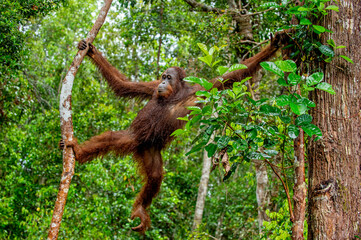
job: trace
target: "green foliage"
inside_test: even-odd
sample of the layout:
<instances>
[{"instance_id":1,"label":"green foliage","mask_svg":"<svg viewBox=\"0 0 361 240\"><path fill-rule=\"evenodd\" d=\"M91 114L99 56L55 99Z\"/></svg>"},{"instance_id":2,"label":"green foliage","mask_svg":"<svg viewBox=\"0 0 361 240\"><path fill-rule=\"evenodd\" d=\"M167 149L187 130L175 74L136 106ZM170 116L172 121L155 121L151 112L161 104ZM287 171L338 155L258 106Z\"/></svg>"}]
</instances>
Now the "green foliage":
<instances>
[{"instance_id":1,"label":"green foliage","mask_svg":"<svg viewBox=\"0 0 361 240\"><path fill-rule=\"evenodd\" d=\"M261 239L264 240L268 239L283 240L288 240L292 239L291 236L291 231L292 223L290 220L290 216L289 214L287 201L284 201L284 205L280 208L278 212L271 212L267 209L266 211L267 215L270 219L269 221L264 221L263 224L263 230L262 228L263 233ZM307 233L307 227L306 229L305 227L306 231Z\"/></svg>"},{"instance_id":2,"label":"green foliage","mask_svg":"<svg viewBox=\"0 0 361 240\"><path fill-rule=\"evenodd\" d=\"M181 119L187 121L186 130L178 130L173 134L179 136L164 154L165 176L161 191L150 209L152 227L144 237L130 231L130 227L136 225L129 217L134 198L142 184L133 161L129 157L120 158L110 155L86 165L76 167L58 239L209 239L215 236L226 239L259 239L257 223L256 179L251 159L267 159L283 171L288 181L292 184L293 139L298 137L300 127L310 136L321 137L321 132L313 123L308 111L317 105L308 99L308 92L318 89L334 94L332 87L326 83L322 72L318 69L300 71L293 60L262 63L263 67L268 70L260 86L261 99L255 100L249 87L250 79L235 83L230 90L218 91L206 80L246 67L238 63L243 54L259 51L252 42L240 43L243 39L229 14L220 14L194 12L182 1L113 1L113 7L95 43L114 66L136 81L152 81L165 69L173 65L185 67L190 75L203 77L188 77L186 81L202 85L207 91L197 92L198 100L204 107L191 107L191 115ZM69 0L60 8L64 1L13 1L3 0L0 12L0 129L0 239L37 239L46 238L58 189L62 167L61 153L57 147L60 137L58 105L59 85L76 51L76 43L87 35L99 7L97 1ZM293 7L286 1L275 2L249 0L248 12L263 12L252 17L255 42L261 42L287 22L294 13L301 22L295 26L294 42L299 43L292 57L300 59L306 66L315 59L328 62L336 56L352 62L348 57L337 52L346 46L338 45L330 38L325 44L320 42L319 34L330 33L313 16L338 10L335 6L324 7L325 1L307 1L304 7ZM117 100L90 62L85 60L76 77L72 99L74 131L80 142L104 131L126 129L144 103ZM195 203L201 171L201 149L218 164L220 150L228 153L231 169L227 174L220 168L211 174L204 214L204 224L195 232L191 231ZM266 237L289 237L290 222L286 206L270 215L271 219L263 230ZM280 189L272 195L272 209L278 209L286 195ZM226 10L229 2L205 0L206 4ZM279 189L279 182L271 181L270 186ZM282 162L276 161L275 156L282 156Z\"/></svg>"}]
</instances>

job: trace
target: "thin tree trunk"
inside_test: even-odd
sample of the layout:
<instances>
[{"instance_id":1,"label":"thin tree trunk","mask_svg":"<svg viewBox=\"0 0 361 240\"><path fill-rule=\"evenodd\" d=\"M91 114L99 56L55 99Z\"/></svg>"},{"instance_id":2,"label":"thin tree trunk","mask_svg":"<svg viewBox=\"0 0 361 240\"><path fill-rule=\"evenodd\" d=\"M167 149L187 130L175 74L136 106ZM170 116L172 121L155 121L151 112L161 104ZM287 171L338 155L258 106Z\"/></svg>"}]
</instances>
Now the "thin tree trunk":
<instances>
[{"instance_id":1,"label":"thin tree trunk","mask_svg":"<svg viewBox=\"0 0 361 240\"><path fill-rule=\"evenodd\" d=\"M304 225L306 206L306 196L307 192L305 180L305 161L304 138L304 131L299 127L299 136L295 139L294 144L294 149L295 153L294 160L295 182L293 190L294 190L293 200L294 202L294 207L293 211L294 215L294 219L290 219L293 221L292 230L292 240L304 240Z\"/></svg>"},{"instance_id":2,"label":"thin tree trunk","mask_svg":"<svg viewBox=\"0 0 361 240\"><path fill-rule=\"evenodd\" d=\"M71 94L74 78L81 63L87 52L88 47L84 50L78 51L63 81L60 97L60 117L62 138L66 145L73 140L73 131L71 105ZM75 159L73 150L70 148L64 147L63 154L63 170L59 189L55 205L48 235L48 240L57 240L68 193L71 181L74 174ZM113 0L106 0L97 19L87 37L86 40L89 43L93 42L99 30L103 24L108 11Z\"/></svg>"},{"instance_id":3,"label":"thin tree trunk","mask_svg":"<svg viewBox=\"0 0 361 240\"><path fill-rule=\"evenodd\" d=\"M255 160L252 162L254 162L256 173L257 186L256 190L256 194L258 206L258 219L259 231L261 234L262 230L263 222L269 220L269 219L266 213L266 209L268 208L269 204L268 181L268 177L266 163L262 161Z\"/></svg>"},{"instance_id":4,"label":"thin tree trunk","mask_svg":"<svg viewBox=\"0 0 361 240\"><path fill-rule=\"evenodd\" d=\"M195 211L194 215L193 230L197 228L202 222L203 211L204 211L205 200L207 193L208 183L211 169L211 165L212 163L211 158L208 157L206 151L204 151L203 156L203 161L202 174L199 186Z\"/></svg>"},{"instance_id":5,"label":"thin tree trunk","mask_svg":"<svg viewBox=\"0 0 361 240\"><path fill-rule=\"evenodd\" d=\"M313 111L314 122L323 131L323 139L311 143L308 156L309 162L309 220L308 239L325 239L329 240L354 239L361 237L361 119L360 111L361 107L361 17L361 5L359 0L344 0L339 2L339 12L334 11L325 17L324 26L333 31L332 38L338 45L344 45L348 48L336 50L336 55L340 54L348 56L353 60L354 64L350 64L341 58L337 58L325 68L325 81L331 84L337 95L331 95L322 91L317 91L311 95L317 105L317 109Z\"/></svg>"}]
</instances>

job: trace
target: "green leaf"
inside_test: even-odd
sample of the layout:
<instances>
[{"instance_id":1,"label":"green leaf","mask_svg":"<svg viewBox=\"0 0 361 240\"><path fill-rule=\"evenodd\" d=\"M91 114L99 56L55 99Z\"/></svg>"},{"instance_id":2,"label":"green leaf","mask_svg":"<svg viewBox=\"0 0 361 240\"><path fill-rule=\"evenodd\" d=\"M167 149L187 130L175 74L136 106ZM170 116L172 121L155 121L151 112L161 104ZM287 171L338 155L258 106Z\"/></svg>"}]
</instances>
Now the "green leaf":
<instances>
[{"instance_id":1,"label":"green leaf","mask_svg":"<svg viewBox=\"0 0 361 240\"><path fill-rule=\"evenodd\" d=\"M289 95L282 95L276 98L276 102L278 106L285 106L289 105L290 101Z\"/></svg>"},{"instance_id":2,"label":"green leaf","mask_svg":"<svg viewBox=\"0 0 361 240\"><path fill-rule=\"evenodd\" d=\"M302 18L300 22L300 25L310 25L313 23L311 21L305 18Z\"/></svg>"},{"instance_id":3,"label":"green leaf","mask_svg":"<svg viewBox=\"0 0 361 240\"><path fill-rule=\"evenodd\" d=\"M204 62L205 62L210 68L212 63L213 57L210 55L208 55L204 57L198 57L198 59Z\"/></svg>"},{"instance_id":4,"label":"green leaf","mask_svg":"<svg viewBox=\"0 0 361 240\"><path fill-rule=\"evenodd\" d=\"M196 96L203 96L207 98L208 98L212 95L207 91L197 91L196 94Z\"/></svg>"},{"instance_id":5,"label":"green leaf","mask_svg":"<svg viewBox=\"0 0 361 240\"><path fill-rule=\"evenodd\" d=\"M295 123L297 126L301 126L311 123L312 119L312 116L307 114L303 114L299 116L298 116L295 121Z\"/></svg>"},{"instance_id":6,"label":"green leaf","mask_svg":"<svg viewBox=\"0 0 361 240\"><path fill-rule=\"evenodd\" d=\"M213 86L213 83L210 82L204 79L202 79L202 81L200 85L206 89L206 90L210 90Z\"/></svg>"},{"instance_id":7,"label":"green leaf","mask_svg":"<svg viewBox=\"0 0 361 240\"><path fill-rule=\"evenodd\" d=\"M332 85L328 83L324 82L323 82L319 83L319 84L315 86L315 88L325 91L331 94L335 94L335 92L332 88Z\"/></svg>"},{"instance_id":8,"label":"green leaf","mask_svg":"<svg viewBox=\"0 0 361 240\"><path fill-rule=\"evenodd\" d=\"M275 64L281 71L286 72L295 72L297 70L297 66L295 62L291 60L287 60L283 61L276 61Z\"/></svg>"},{"instance_id":9,"label":"green leaf","mask_svg":"<svg viewBox=\"0 0 361 240\"><path fill-rule=\"evenodd\" d=\"M294 139L298 137L299 133L299 129L298 127L294 125L290 125L288 128L288 134L290 138Z\"/></svg>"},{"instance_id":10,"label":"green leaf","mask_svg":"<svg viewBox=\"0 0 361 240\"><path fill-rule=\"evenodd\" d=\"M305 113L308 109L307 105L298 101L296 102L292 102L290 103L290 107L293 113L297 114L295 115L300 115Z\"/></svg>"},{"instance_id":11,"label":"green leaf","mask_svg":"<svg viewBox=\"0 0 361 240\"><path fill-rule=\"evenodd\" d=\"M213 61L212 67L216 65L218 63L222 61L223 60L218 60L214 62Z\"/></svg>"},{"instance_id":12,"label":"green leaf","mask_svg":"<svg viewBox=\"0 0 361 240\"><path fill-rule=\"evenodd\" d=\"M202 112L201 108L197 106L191 106L187 107L187 109L192 111L196 113L197 113L197 114Z\"/></svg>"},{"instance_id":13,"label":"green leaf","mask_svg":"<svg viewBox=\"0 0 361 240\"><path fill-rule=\"evenodd\" d=\"M284 78L279 78L277 81L278 84L282 86L289 86L289 85Z\"/></svg>"},{"instance_id":14,"label":"green leaf","mask_svg":"<svg viewBox=\"0 0 361 240\"><path fill-rule=\"evenodd\" d=\"M217 71L220 76L224 75L228 70L230 68L223 66L219 66L216 71Z\"/></svg>"},{"instance_id":15,"label":"green leaf","mask_svg":"<svg viewBox=\"0 0 361 240\"><path fill-rule=\"evenodd\" d=\"M319 49L321 52L323 54L329 57L334 57L335 53L334 52L329 46L325 45L321 45L319 48Z\"/></svg>"},{"instance_id":16,"label":"green leaf","mask_svg":"<svg viewBox=\"0 0 361 240\"><path fill-rule=\"evenodd\" d=\"M219 138L217 142L217 147L218 149L222 149L226 147L228 144L230 140L230 137L226 136L223 136Z\"/></svg>"},{"instance_id":17,"label":"green leaf","mask_svg":"<svg viewBox=\"0 0 361 240\"><path fill-rule=\"evenodd\" d=\"M343 45L342 45L340 45L335 48L337 49L342 49L347 47Z\"/></svg>"},{"instance_id":18,"label":"green leaf","mask_svg":"<svg viewBox=\"0 0 361 240\"><path fill-rule=\"evenodd\" d=\"M353 61L351 59L346 56L342 55L338 56L353 64Z\"/></svg>"},{"instance_id":19,"label":"green leaf","mask_svg":"<svg viewBox=\"0 0 361 240\"><path fill-rule=\"evenodd\" d=\"M288 83L293 86L298 84L301 80L302 79L301 76L298 75L292 72L292 74L291 72L288 76Z\"/></svg>"},{"instance_id":20,"label":"green leaf","mask_svg":"<svg viewBox=\"0 0 361 240\"><path fill-rule=\"evenodd\" d=\"M202 110L202 114L205 115L211 115L212 113L212 106L208 105L207 105L203 107Z\"/></svg>"},{"instance_id":21,"label":"green leaf","mask_svg":"<svg viewBox=\"0 0 361 240\"><path fill-rule=\"evenodd\" d=\"M247 66L243 64L235 64L231 66L228 70L230 72L231 72L242 69L247 69Z\"/></svg>"},{"instance_id":22,"label":"green leaf","mask_svg":"<svg viewBox=\"0 0 361 240\"><path fill-rule=\"evenodd\" d=\"M209 55L213 55L215 48L213 46L211 49L210 47L209 54Z\"/></svg>"},{"instance_id":23,"label":"green leaf","mask_svg":"<svg viewBox=\"0 0 361 240\"><path fill-rule=\"evenodd\" d=\"M276 156L279 152L276 150L266 150L268 149L264 150L265 153L271 156Z\"/></svg>"},{"instance_id":24,"label":"green leaf","mask_svg":"<svg viewBox=\"0 0 361 240\"><path fill-rule=\"evenodd\" d=\"M312 124L308 123L310 124L307 124L303 126L302 127L302 128L307 134L308 135L311 137L314 135L321 137L322 137L322 133L320 129L316 126Z\"/></svg>"},{"instance_id":25,"label":"green leaf","mask_svg":"<svg viewBox=\"0 0 361 240\"><path fill-rule=\"evenodd\" d=\"M338 7L334 5L330 5L325 8L328 10L332 10L338 12L339 12L339 7Z\"/></svg>"},{"instance_id":26,"label":"green leaf","mask_svg":"<svg viewBox=\"0 0 361 240\"><path fill-rule=\"evenodd\" d=\"M204 143L201 143L193 147L190 151L186 153L186 156L188 156L192 153L200 151L203 147L204 145Z\"/></svg>"},{"instance_id":27,"label":"green leaf","mask_svg":"<svg viewBox=\"0 0 361 240\"><path fill-rule=\"evenodd\" d=\"M207 152L207 154L208 158L212 157L215 153L217 149L217 145L216 145L212 143L208 144L205 148L205 149Z\"/></svg>"},{"instance_id":28,"label":"green leaf","mask_svg":"<svg viewBox=\"0 0 361 240\"><path fill-rule=\"evenodd\" d=\"M317 84L323 80L324 76L323 72L317 72L315 73L314 73L308 77L307 76L306 82L307 86L312 86Z\"/></svg>"},{"instance_id":29,"label":"green leaf","mask_svg":"<svg viewBox=\"0 0 361 240\"><path fill-rule=\"evenodd\" d=\"M298 11L302 12L309 11L309 9L304 7L300 7L299 6Z\"/></svg>"},{"instance_id":30,"label":"green leaf","mask_svg":"<svg viewBox=\"0 0 361 240\"><path fill-rule=\"evenodd\" d=\"M279 116L281 114L281 110L277 107L274 107L270 105L266 104L260 107L260 111L268 116Z\"/></svg>"},{"instance_id":31,"label":"green leaf","mask_svg":"<svg viewBox=\"0 0 361 240\"><path fill-rule=\"evenodd\" d=\"M201 80L200 78L192 76L190 76L183 79L183 80L187 82L195 83L200 84Z\"/></svg>"},{"instance_id":32,"label":"green leaf","mask_svg":"<svg viewBox=\"0 0 361 240\"><path fill-rule=\"evenodd\" d=\"M281 115L283 116L279 116L279 117L283 123L284 122L285 124L289 124L291 122L291 118L290 117L286 115Z\"/></svg>"},{"instance_id":33,"label":"green leaf","mask_svg":"<svg viewBox=\"0 0 361 240\"><path fill-rule=\"evenodd\" d=\"M171 136L178 136L183 134L185 130L181 129L178 129L172 133Z\"/></svg>"},{"instance_id":34,"label":"green leaf","mask_svg":"<svg viewBox=\"0 0 361 240\"><path fill-rule=\"evenodd\" d=\"M270 71L274 73L283 78L284 76L284 75L283 71L278 68L275 63L271 62L263 62L259 65L261 65L261 67L268 71Z\"/></svg>"},{"instance_id":35,"label":"green leaf","mask_svg":"<svg viewBox=\"0 0 361 240\"><path fill-rule=\"evenodd\" d=\"M319 32L322 33L326 31L327 30L323 27L318 25L313 25L313 28Z\"/></svg>"},{"instance_id":36,"label":"green leaf","mask_svg":"<svg viewBox=\"0 0 361 240\"><path fill-rule=\"evenodd\" d=\"M333 39L329 39L328 41L327 39L327 42L330 46L335 47L336 47L336 45Z\"/></svg>"},{"instance_id":37,"label":"green leaf","mask_svg":"<svg viewBox=\"0 0 361 240\"><path fill-rule=\"evenodd\" d=\"M198 47L207 55L210 55L207 49L207 46L205 44L201 43L197 43Z\"/></svg>"}]
</instances>

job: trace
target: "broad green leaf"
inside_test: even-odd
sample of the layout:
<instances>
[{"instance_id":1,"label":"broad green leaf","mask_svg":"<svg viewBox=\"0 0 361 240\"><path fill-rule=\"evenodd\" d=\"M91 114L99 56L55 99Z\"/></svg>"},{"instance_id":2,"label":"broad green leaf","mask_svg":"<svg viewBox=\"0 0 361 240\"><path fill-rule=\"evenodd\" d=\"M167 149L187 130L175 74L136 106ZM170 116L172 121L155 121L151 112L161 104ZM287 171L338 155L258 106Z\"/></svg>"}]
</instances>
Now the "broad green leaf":
<instances>
[{"instance_id":1,"label":"broad green leaf","mask_svg":"<svg viewBox=\"0 0 361 240\"><path fill-rule=\"evenodd\" d=\"M279 116L279 117L283 123L284 122L285 124L289 124L291 122L291 118L290 117L286 115L281 115L283 116Z\"/></svg>"},{"instance_id":2,"label":"broad green leaf","mask_svg":"<svg viewBox=\"0 0 361 240\"><path fill-rule=\"evenodd\" d=\"M201 81L200 85L206 89L206 90L210 90L213 86L213 83L210 82L204 79L201 79Z\"/></svg>"},{"instance_id":3,"label":"broad green leaf","mask_svg":"<svg viewBox=\"0 0 361 240\"><path fill-rule=\"evenodd\" d=\"M332 85L328 83L324 82L323 82L319 83L319 84L315 86L315 88L325 91L331 94L335 94L335 92L332 88Z\"/></svg>"},{"instance_id":4,"label":"broad green leaf","mask_svg":"<svg viewBox=\"0 0 361 240\"><path fill-rule=\"evenodd\" d=\"M298 116L295 121L295 123L297 126L301 126L311 123L312 119L312 116L307 114L303 114L303 115Z\"/></svg>"},{"instance_id":5,"label":"broad green leaf","mask_svg":"<svg viewBox=\"0 0 361 240\"><path fill-rule=\"evenodd\" d=\"M261 65L261 67L268 71L270 71L274 73L283 78L284 76L284 75L283 71L278 68L275 63L271 62L263 62L259 65Z\"/></svg>"},{"instance_id":6,"label":"broad green leaf","mask_svg":"<svg viewBox=\"0 0 361 240\"><path fill-rule=\"evenodd\" d=\"M298 127L294 125L290 125L288 128L288 134L290 138L294 139L298 137L299 133L299 129Z\"/></svg>"},{"instance_id":7,"label":"broad green leaf","mask_svg":"<svg viewBox=\"0 0 361 240\"><path fill-rule=\"evenodd\" d=\"M275 63L276 65L281 71L286 72L295 72L297 70L297 66L295 62L291 60L286 60L284 61L276 61Z\"/></svg>"},{"instance_id":8,"label":"broad green leaf","mask_svg":"<svg viewBox=\"0 0 361 240\"><path fill-rule=\"evenodd\" d=\"M290 102L290 100L289 95L282 95L280 96L275 99L278 106L287 106Z\"/></svg>"},{"instance_id":9,"label":"broad green leaf","mask_svg":"<svg viewBox=\"0 0 361 240\"><path fill-rule=\"evenodd\" d=\"M321 137L322 137L322 133L320 129L316 126L314 124L308 123L310 124L307 124L303 126L302 127L302 128L307 134L308 135L311 137L314 135Z\"/></svg>"},{"instance_id":10,"label":"broad green leaf","mask_svg":"<svg viewBox=\"0 0 361 240\"><path fill-rule=\"evenodd\" d=\"M311 21L305 18L302 18L300 22L300 25L310 25L313 23Z\"/></svg>"},{"instance_id":11,"label":"broad green leaf","mask_svg":"<svg viewBox=\"0 0 361 240\"><path fill-rule=\"evenodd\" d=\"M307 105L303 103L301 103L298 101L296 102L292 102L290 103L290 107L293 113L297 114L295 115L300 115L305 113L308 109Z\"/></svg>"},{"instance_id":12,"label":"broad green leaf","mask_svg":"<svg viewBox=\"0 0 361 240\"><path fill-rule=\"evenodd\" d=\"M217 71L220 76L224 75L228 70L229 68L225 66L219 66L216 71Z\"/></svg>"},{"instance_id":13,"label":"broad green leaf","mask_svg":"<svg viewBox=\"0 0 361 240\"><path fill-rule=\"evenodd\" d=\"M207 55L210 55L207 49L207 46L205 44L201 43L197 43L198 47Z\"/></svg>"},{"instance_id":14,"label":"broad green leaf","mask_svg":"<svg viewBox=\"0 0 361 240\"><path fill-rule=\"evenodd\" d=\"M300 7L299 6L298 11L302 12L307 11L309 11L309 9L304 7Z\"/></svg>"},{"instance_id":15,"label":"broad green leaf","mask_svg":"<svg viewBox=\"0 0 361 240\"><path fill-rule=\"evenodd\" d=\"M208 105L202 108L202 114L205 115L211 115L212 113L212 106Z\"/></svg>"},{"instance_id":16,"label":"broad green leaf","mask_svg":"<svg viewBox=\"0 0 361 240\"><path fill-rule=\"evenodd\" d=\"M276 150L271 150L268 149L264 150L265 153L271 156L276 156L279 152Z\"/></svg>"},{"instance_id":17,"label":"broad green leaf","mask_svg":"<svg viewBox=\"0 0 361 240\"><path fill-rule=\"evenodd\" d=\"M234 99L236 98L236 97L235 93L231 90L229 88L227 92L228 94L228 95Z\"/></svg>"},{"instance_id":18,"label":"broad green leaf","mask_svg":"<svg viewBox=\"0 0 361 240\"><path fill-rule=\"evenodd\" d=\"M334 57L335 53L334 52L329 46L325 45L321 45L319 48L319 49L321 52L323 54L329 57Z\"/></svg>"},{"instance_id":19,"label":"broad green leaf","mask_svg":"<svg viewBox=\"0 0 361 240\"><path fill-rule=\"evenodd\" d=\"M277 107L274 107L270 105L266 104L260 107L260 111L268 116L279 116L281 114L281 110Z\"/></svg>"},{"instance_id":20,"label":"broad green leaf","mask_svg":"<svg viewBox=\"0 0 361 240\"><path fill-rule=\"evenodd\" d=\"M228 70L230 72L231 72L242 69L247 69L247 66L243 64L235 64L231 66Z\"/></svg>"},{"instance_id":21,"label":"broad green leaf","mask_svg":"<svg viewBox=\"0 0 361 240\"><path fill-rule=\"evenodd\" d=\"M301 76L298 75L292 72L292 74L291 72L288 76L288 83L293 86L298 84L301 80Z\"/></svg>"},{"instance_id":22,"label":"broad green leaf","mask_svg":"<svg viewBox=\"0 0 361 240\"><path fill-rule=\"evenodd\" d=\"M306 79L306 83L308 86L312 86L317 84L323 80L324 76L323 72L317 72L315 73L314 73L308 77Z\"/></svg>"},{"instance_id":23,"label":"broad green leaf","mask_svg":"<svg viewBox=\"0 0 361 240\"><path fill-rule=\"evenodd\" d=\"M346 56L342 55L338 56L353 64L353 61L351 59Z\"/></svg>"},{"instance_id":24,"label":"broad green leaf","mask_svg":"<svg viewBox=\"0 0 361 240\"><path fill-rule=\"evenodd\" d=\"M203 96L207 98L208 98L212 95L207 91L197 91L196 94L196 96Z\"/></svg>"},{"instance_id":25,"label":"broad green leaf","mask_svg":"<svg viewBox=\"0 0 361 240\"><path fill-rule=\"evenodd\" d=\"M289 85L283 77L281 79L280 77L277 81L278 84L282 86L289 86Z\"/></svg>"},{"instance_id":26,"label":"broad green leaf","mask_svg":"<svg viewBox=\"0 0 361 240\"><path fill-rule=\"evenodd\" d=\"M201 83L201 79L197 77L191 76L184 78L183 80L187 82L195 83L200 84Z\"/></svg>"},{"instance_id":27,"label":"broad green leaf","mask_svg":"<svg viewBox=\"0 0 361 240\"><path fill-rule=\"evenodd\" d=\"M197 113L197 114L202 112L201 108L197 106L191 106L187 107L187 109L192 111L196 113Z\"/></svg>"},{"instance_id":28,"label":"broad green leaf","mask_svg":"<svg viewBox=\"0 0 361 240\"><path fill-rule=\"evenodd\" d=\"M212 63L213 57L210 55L208 55L204 57L198 57L198 59L204 62L205 62L210 68Z\"/></svg>"},{"instance_id":29,"label":"broad green leaf","mask_svg":"<svg viewBox=\"0 0 361 240\"><path fill-rule=\"evenodd\" d=\"M209 55L213 55L215 48L213 46L211 49L210 47L209 54Z\"/></svg>"},{"instance_id":30,"label":"broad green leaf","mask_svg":"<svg viewBox=\"0 0 361 240\"><path fill-rule=\"evenodd\" d=\"M324 32L327 30L323 27L318 25L313 25L313 28L319 32L323 33Z\"/></svg>"},{"instance_id":31,"label":"broad green leaf","mask_svg":"<svg viewBox=\"0 0 361 240\"><path fill-rule=\"evenodd\" d=\"M328 10L332 10L338 12L339 12L339 7L334 5L330 5L325 8Z\"/></svg>"},{"instance_id":32,"label":"broad green leaf","mask_svg":"<svg viewBox=\"0 0 361 240\"><path fill-rule=\"evenodd\" d=\"M215 153L217 149L217 145L216 145L212 143L208 144L205 148L205 149L207 152L207 154L208 158L212 157Z\"/></svg>"},{"instance_id":33,"label":"broad green leaf","mask_svg":"<svg viewBox=\"0 0 361 240\"><path fill-rule=\"evenodd\" d=\"M217 147L218 149L222 149L226 147L228 144L230 140L230 137L226 136L223 136L219 138L217 142Z\"/></svg>"}]
</instances>

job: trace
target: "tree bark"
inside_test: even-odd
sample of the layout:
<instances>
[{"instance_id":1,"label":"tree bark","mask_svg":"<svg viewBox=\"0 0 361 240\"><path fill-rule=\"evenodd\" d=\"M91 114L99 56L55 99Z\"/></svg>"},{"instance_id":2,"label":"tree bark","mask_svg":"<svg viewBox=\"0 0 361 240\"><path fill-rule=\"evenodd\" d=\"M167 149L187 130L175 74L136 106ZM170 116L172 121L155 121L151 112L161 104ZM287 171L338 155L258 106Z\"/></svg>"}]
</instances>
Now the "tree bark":
<instances>
[{"instance_id":1,"label":"tree bark","mask_svg":"<svg viewBox=\"0 0 361 240\"><path fill-rule=\"evenodd\" d=\"M361 14L361 6L359 0L340 0L339 12L334 11L325 17L324 26L333 31L332 38L339 45L346 45L347 49L339 49L335 53L349 56L355 64L350 64L341 58L337 58L325 68L325 80L332 85L337 95L331 95L322 91L317 91L311 95L317 105L317 109L313 111L314 122L323 131L323 138L316 142L311 142L308 155L309 163L309 222L308 239L355 239L361 236L361 119L360 111L361 107L361 37Z\"/></svg>"},{"instance_id":2,"label":"tree bark","mask_svg":"<svg viewBox=\"0 0 361 240\"><path fill-rule=\"evenodd\" d=\"M304 138L304 132L300 126L299 131L299 136L295 139L294 144L294 164L295 178L294 176L295 183L293 189L294 195L293 193L294 209L293 208L294 217L290 220L293 222L292 229L292 240L304 240L304 224L306 208L306 198L307 190L305 180L305 161Z\"/></svg>"},{"instance_id":3,"label":"tree bark","mask_svg":"<svg viewBox=\"0 0 361 240\"><path fill-rule=\"evenodd\" d=\"M211 169L211 165L212 163L211 158L208 157L206 151L204 151L203 157L203 161L202 174L199 186L195 211L194 215L193 230L195 230L202 222L203 211L204 211L205 200L207 193L208 183Z\"/></svg>"},{"instance_id":4,"label":"tree bark","mask_svg":"<svg viewBox=\"0 0 361 240\"><path fill-rule=\"evenodd\" d=\"M256 176L257 184L256 193L258 208L258 218L259 232L261 233L262 228L264 220L268 221L269 219L266 213L266 209L268 208L270 200L270 197L268 189L268 177L266 163L262 161L256 160L252 161L254 162L256 172Z\"/></svg>"},{"instance_id":5,"label":"tree bark","mask_svg":"<svg viewBox=\"0 0 361 240\"><path fill-rule=\"evenodd\" d=\"M71 99L71 92L75 76L80 65L88 50L88 46L87 48L77 53L65 77L62 82L62 87L60 97L60 117L62 138L66 146L69 142L73 141L73 127L72 122ZM63 154L63 170L59 189L55 205L48 235L48 240L57 240L68 193L71 181L74 174L75 158L72 148L64 147ZM87 37L85 42L92 43L105 20L107 14L113 0L107 0L101 9L98 17Z\"/></svg>"}]
</instances>

